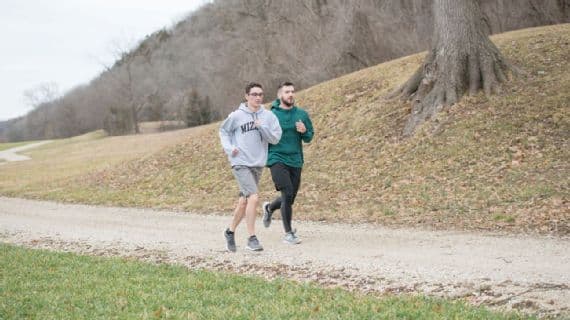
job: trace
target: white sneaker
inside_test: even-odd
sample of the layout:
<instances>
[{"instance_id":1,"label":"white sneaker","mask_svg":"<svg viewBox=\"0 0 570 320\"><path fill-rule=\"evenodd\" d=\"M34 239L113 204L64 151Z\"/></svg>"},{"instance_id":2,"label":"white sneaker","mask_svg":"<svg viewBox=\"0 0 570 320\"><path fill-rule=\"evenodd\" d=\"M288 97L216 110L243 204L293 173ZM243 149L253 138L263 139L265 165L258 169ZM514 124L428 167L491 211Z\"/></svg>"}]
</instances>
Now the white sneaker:
<instances>
[{"instance_id":1,"label":"white sneaker","mask_svg":"<svg viewBox=\"0 0 570 320\"><path fill-rule=\"evenodd\" d=\"M301 240L299 237L298 238L294 232L287 232L283 240L284 243L293 245L302 243L301 242Z\"/></svg>"}]
</instances>

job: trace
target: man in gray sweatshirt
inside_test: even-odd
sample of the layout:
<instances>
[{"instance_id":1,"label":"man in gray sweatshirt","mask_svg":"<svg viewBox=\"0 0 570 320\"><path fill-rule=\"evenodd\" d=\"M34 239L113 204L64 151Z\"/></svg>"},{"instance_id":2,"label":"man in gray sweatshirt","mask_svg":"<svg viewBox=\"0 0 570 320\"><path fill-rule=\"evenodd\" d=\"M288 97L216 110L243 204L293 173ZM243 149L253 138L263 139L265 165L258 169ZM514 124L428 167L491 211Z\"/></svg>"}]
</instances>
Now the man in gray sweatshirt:
<instances>
[{"instance_id":1,"label":"man in gray sweatshirt","mask_svg":"<svg viewBox=\"0 0 570 320\"><path fill-rule=\"evenodd\" d=\"M235 231L242 219L246 217L247 230L249 235L246 248L255 251L264 250L255 234L256 209L259 201L258 192L258 186L262 171L267 161L268 149L268 143L277 144L281 137L282 131L277 118L272 112L268 111L262 106L263 96L263 87L257 83L249 83L245 89L245 96L246 102L241 104L237 110L233 111L221 125L219 131L222 147L227 155L240 190L238 202L234 212L232 223L224 232L228 251L236 252Z\"/></svg>"}]
</instances>

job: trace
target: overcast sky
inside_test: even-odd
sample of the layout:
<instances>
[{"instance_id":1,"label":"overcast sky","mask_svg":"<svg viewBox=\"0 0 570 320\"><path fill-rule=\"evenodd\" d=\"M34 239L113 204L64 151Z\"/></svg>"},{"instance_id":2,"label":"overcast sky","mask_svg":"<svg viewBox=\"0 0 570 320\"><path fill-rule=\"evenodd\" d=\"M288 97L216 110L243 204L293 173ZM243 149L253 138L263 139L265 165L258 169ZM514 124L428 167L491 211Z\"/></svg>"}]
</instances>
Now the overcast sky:
<instances>
[{"instance_id":1,"label":"overcast sky","mask_svg":"<svg viewBox=\"0 0 570 320\"><path fill-rule=\"evenodd\" d=\"M207 1L201 0L60 0L53 1L41 0L0 0L0 121L23 115L32 108L25 103L23 92L44 83L55 83L62 93L78 85L87 83L103 70L103 65L111 65L113 61L113 49L118 44L122 46L133 44L160 28L170 26Z\"/></svg>"}]
</instances>

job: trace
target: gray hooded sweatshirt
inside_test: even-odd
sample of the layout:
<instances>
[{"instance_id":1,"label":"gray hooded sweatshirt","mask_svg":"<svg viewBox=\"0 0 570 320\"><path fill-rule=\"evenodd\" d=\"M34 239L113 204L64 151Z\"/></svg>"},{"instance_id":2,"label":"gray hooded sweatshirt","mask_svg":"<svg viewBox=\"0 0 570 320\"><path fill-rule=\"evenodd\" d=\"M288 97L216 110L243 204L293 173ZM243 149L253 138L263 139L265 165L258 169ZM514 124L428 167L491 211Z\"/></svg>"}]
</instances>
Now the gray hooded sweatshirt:
<instances>
[{"instance_id":1,"label":"gray hooded sweatshirt","mask_svg":"<svg viewBox=\"0 0 570 320\"><path fill-rule=\"evenodd\" d=\"M268 143L277 144L281 137L282 131L277 118L273 113L261 106L257 112L253 112L247 107L245 103L241 103L238 109L229 114L227 118L221 125L219 131L222 146L232 166L265 167L268 153ZM236 147L239 153L235 156L232 156L232 152ZM259 128L254 125L255 120L260 120Z\"/></svg>"}]
</instances>

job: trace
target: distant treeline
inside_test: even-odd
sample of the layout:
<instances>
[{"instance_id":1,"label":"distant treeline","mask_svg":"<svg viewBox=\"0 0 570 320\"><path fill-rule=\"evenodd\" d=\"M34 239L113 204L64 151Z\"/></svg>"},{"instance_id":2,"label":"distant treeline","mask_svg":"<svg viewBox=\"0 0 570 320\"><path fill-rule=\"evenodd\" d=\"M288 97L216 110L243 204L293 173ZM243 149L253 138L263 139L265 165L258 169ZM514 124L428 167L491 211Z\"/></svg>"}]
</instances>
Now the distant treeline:
<instances>
[{"instance_id":1,"label":"distant treeline","mask_svg":"<svg viewBox=\"0 0 570 320\"><path fill-rule=\"evenodd\" d=\"M102 128L113 135L137 133L139 121L182 120L188 127L211 122L224 117L243 97L243 87L249 80L264 84L267 99L271 99L279 82L291 79L301 89L338 76L392 59L425 50L430 42L432 31L431 1L415 0L390 1L372 0L217 0L205 5L171 28L158 31L146 38L133 51L123 52L114 64L89 83L77 87L56 99L42 102L26 116L3 123L0 127L0 140L9 141L67 137ZM534 26L570 22L570 0L481 0L489 34Z\"/></svg>"}]
</instances>

